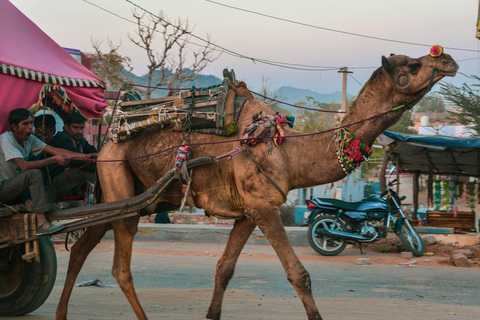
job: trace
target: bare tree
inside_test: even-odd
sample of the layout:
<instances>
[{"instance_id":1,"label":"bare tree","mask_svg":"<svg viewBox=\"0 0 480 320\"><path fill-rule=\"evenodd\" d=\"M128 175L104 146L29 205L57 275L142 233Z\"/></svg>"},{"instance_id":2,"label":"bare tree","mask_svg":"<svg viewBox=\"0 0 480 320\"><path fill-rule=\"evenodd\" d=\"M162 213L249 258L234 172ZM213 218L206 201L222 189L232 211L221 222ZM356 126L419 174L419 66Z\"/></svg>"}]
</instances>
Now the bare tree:
<instances>
[{"instance_id":1,"label":"bare tree","mask_svg":"<svg viewBox=\"0 0 480 320\"><path fill-rule=\"evenodd\" d=\"M173 88L185 87L198 78L198 74L210 63L216 60L219 57L213 55L214 48L208 34L206 45L201 45L197 51L191 49L187 46L190 42L191 37L190 35L194 28L189 26L188 19L183 20L179 18L172 23L168 22L165 14L161 10L158 16L151 15L139 14L134 10L133 15L137 21L137 29L135 37L129 35L129 39L136 45L145 50L148 60L147 89L143 90L148 100L153 92L157 87L165 86L171 89L168 94L172 94ZM158 36L162 36L163 48L157 49L153 40Z\"/></svg>"},{"instance_id":2,"label":"bare tree","mask_svg":"<svg viewBox=\"0 0 480 320\"><path fill-rule=\"evenodd\" d=\"M91 39L92 46L95 52L87 54L93 61L93 65L94 73L104 81L107 87L107 88L117 90L121 88L124 84L129 82L129 74L133 69L130 64L131 62L130 58L120 55L118 51L122 43L115 45L109 38L108 41L109 51L104 53L101 49L102 41Z\"/></svg>"}]
</instances>

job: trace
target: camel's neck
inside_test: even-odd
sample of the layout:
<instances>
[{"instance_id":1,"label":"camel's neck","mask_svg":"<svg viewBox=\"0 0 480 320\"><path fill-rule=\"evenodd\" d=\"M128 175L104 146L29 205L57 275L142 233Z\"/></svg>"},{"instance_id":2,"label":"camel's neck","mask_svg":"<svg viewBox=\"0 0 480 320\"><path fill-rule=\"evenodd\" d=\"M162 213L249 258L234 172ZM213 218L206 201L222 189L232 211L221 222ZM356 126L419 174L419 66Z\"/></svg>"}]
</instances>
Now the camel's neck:
<instances>
[{"instance_id":1,"label":"camel's neck","mask_svg":"<svg viewBox=\"0 0 480 320\"><path fill-rule=\"evenodd\" d=\"M406 101L407 97L401 94L396 94L393 89L386 80L384 74L380 73L377 77L372 77L360 92L358 97L351 105L347 113L341 122L341 126L346 126L346 130L353 133L366 145L371 146L379 135L398 120L405 110L393 111L394 108L407 103L411 101Z\"/></svg>"},{"instance_id":2,"label":"camel's neck","mask_svg":"<svg viewBox=\"0 0 480 320\"><path fill-rule=\"evenodd\" d=\"M358 98L353 102L348 112L344 117L341 124L348 131L355 134L365 145L371 146L377 137L400 117L404 110L389 112L392 108L401 104L401 98L395 97L390 86L386 85L381 73L378 77L369 80L359 94ZM306 137L296 138L289 144L287 153L289 157L291 173L291 188L299 188L312 186L338 180L345 176L337 158L335 142L332 140L334 132L330 132Z\"/></svg>"}]
</instances>

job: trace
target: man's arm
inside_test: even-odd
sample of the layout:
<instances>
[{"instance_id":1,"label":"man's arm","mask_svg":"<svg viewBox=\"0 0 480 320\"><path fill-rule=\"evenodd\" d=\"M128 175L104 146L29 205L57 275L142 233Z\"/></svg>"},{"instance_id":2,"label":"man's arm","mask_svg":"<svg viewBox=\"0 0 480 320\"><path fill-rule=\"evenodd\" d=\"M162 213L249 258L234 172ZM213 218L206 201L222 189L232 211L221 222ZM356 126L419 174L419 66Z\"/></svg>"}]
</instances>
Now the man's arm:
<instances>
[{"instance_id":1,"label":"man's arm","mask_svg":"<svg viewBox=\"0 0 480 320\"><path fill-rule=\"evenodd\" d=\"M51 164L58 164L62 166L68 166L71 160L72 159L64 155L54 155L56 156L52 157L35 161L27 161L22 158L14 158L9 161L11 161L15 163L20 169L23 172L33 169L37 169L45 167Z\"/></svg>"},{"instance_id":2,"label":"man's arm","mask_svg":"<svg viewBox=\"0 0 480 320\"><path fill-rule=\"evenodd\" d=\"M44 152L50 155L57 156L62 156L62 155L67 157L79 160L83 160L92 159L96 157L96 154L84 154L76 152L71 151L66 149L56 148L49 145L46 145L44 149L43 150Z\"/></svg>"}]
</instances>

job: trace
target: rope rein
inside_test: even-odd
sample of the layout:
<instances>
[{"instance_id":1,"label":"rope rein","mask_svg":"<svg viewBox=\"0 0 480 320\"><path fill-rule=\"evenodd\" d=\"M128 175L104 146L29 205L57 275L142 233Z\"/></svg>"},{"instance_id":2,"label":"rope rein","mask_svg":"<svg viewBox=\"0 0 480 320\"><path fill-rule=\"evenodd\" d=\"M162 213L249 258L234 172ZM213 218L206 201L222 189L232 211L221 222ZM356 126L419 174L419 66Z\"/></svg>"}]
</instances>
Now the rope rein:
<instances>
[{"instance_id":1,"label":"rope rein","mask_svg":"<svg viewBox=\"0 0 480 320\"><path fill-rule=\"evenodd\" d=\"M371 117L348 124L336 127L317 132L300 134L296 135L290 135L285 138L294 138L310 136L331 132L340 129L345 128L377 118L383 116L392 112L397 111L392 109ZM116 162L138 160L145 158L162 154L172 150L177 149L183 145L176 145L151 154L135 157L124 159L103 160L93 159L86 159L82 157L73 157L84 161L97 162ZM190 143L189 146L195 146L214 145L235 142L245 143L251 140L259 140L259 138L251 137L250 138L234 139L222 141L214 142ZM275 137L263 137L260 139L272 139Z\"/></svg>"},{"instance_id":2,"label":"rope rein","mask_svg":"<svg viewBox=\"0 0 480 320\"><path fill-rule=\"evenodd\" d=\"M283 191L267 174L256 160L252 154L251 153L249 148L247 147L245 151L250 157L252 161L256 164L260 171L260 172L264 174L264 175L271 184L279 191L283 198L285 203L287 201L287 197L285 193Z\"/></svg>"}]
</instances>

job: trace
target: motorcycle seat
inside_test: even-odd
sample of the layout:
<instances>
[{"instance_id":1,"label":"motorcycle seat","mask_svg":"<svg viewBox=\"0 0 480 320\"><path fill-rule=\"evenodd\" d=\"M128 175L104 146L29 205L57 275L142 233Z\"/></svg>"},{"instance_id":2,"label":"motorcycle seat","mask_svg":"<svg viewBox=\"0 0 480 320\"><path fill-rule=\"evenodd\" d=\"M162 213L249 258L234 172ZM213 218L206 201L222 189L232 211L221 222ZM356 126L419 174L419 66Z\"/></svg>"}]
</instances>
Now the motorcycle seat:
<instances>
[{"instance_id":1,"label":"motorcycle seat","mask_svg":"<svg viewBox=\"0 0 480 320\"><path fill-rule=\"evenodd\" d=\"M387 210L387 206L386 201L382 199L374 196L365 198L360 201L356 202L350 202L336 199L328 198L320 198L314 196L312 199L322 206L330 206L348 211L361 211L365 212L374 211L380 210L381 211Z\"/></svg>"},{"instance_id":2,"label":"motorcycle seat","mask_svg":"<svg viewBox=\"0 0 480 320\"><path fill-rule=\"evenodd\" d=\"M362 202L362 201L355 202L351 202L335 199L329 198L325 198L313 197L313 201L314 199L319 205L326 206L330 206L341 209L350 211L355 210L359 207Z\"/></svg>"}]
</instances>

